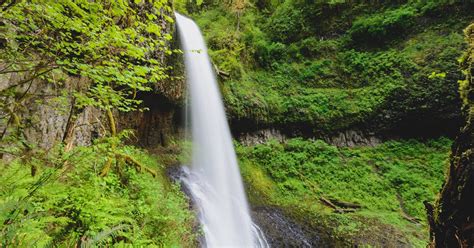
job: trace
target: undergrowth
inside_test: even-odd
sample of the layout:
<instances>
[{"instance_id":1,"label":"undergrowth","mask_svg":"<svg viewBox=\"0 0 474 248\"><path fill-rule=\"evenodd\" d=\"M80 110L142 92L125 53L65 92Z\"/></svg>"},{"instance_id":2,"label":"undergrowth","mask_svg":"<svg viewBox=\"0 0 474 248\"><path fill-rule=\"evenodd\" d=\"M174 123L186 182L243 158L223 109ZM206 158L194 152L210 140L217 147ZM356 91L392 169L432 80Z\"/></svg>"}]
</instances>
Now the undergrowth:
<instances>
[{"instance_id":1,"label":"undergrowth","mask_svg":"<svg viewBox=\"0 0 474 248\"><path fill-rule=\"evenodd\" d=\"M176 184L169 181L164 172L164 165L157 162L157 158L138 148L124 145L115 148L117 151L157 174L150 173L125 161L116 161L114 166L106 176L98 176L107 159L106 154L110 148L107 141L97 140L95 144L89 147L77 147L67 152L62 146L58 146L47 152L39 152L29 157L15 158L9 162L0 164L0 237L3 247L49 247L53 246L70 247L95 247L99 246L118 247L190 247L195 245L194 216L189 210L187 200ZM36 168L33 177L31 168Z\"/></svg>"},{"instance_id":2,"label":"undergrowth","mask_svg":"<svg viewBox=\"0 0 474 248\"><path fill-rule=\"evenodd\" d=\"M390 141L374 147L340 148L328 144L320 140L305 140L297 138L281 143L275 141L248 147L239 145L237 149L239 156L243 175L248 184L249 198L255 204L271 205L283 208L291 215L314 224L329 227L334 238L375 245L380 244L374 241L379 236L375 230L385 230L383 233L387 238L402 242L408 242L416 246L427 245L424 241L428 240L426 215L423 201L433 202L444 179L448 159L451 140L444 138L422 142L414 140ZM361 206L353 212L342 212L325 204L324 199L334 202L344 202ZM364 241L357 241L358 237Z\"/></svg>"}]
</instances>

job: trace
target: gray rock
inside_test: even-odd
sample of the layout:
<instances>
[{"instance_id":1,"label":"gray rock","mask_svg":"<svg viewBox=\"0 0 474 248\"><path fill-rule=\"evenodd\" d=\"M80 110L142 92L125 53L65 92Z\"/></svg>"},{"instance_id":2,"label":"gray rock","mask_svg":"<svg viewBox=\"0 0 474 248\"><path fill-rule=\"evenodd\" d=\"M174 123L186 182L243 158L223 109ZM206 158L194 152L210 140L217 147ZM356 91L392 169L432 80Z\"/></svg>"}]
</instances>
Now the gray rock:
<instances>
[{"instance_id":1,"label":"gray rock","mask_svg":"<svg viewBox=\"0 0 474 248\"><path fill-rule=\"evenodd\" d=\"M316 139L321 139L329 144L341 147L370 146L374 146L380 144L382 141L382 139L371 133L359 130L347 130L332 134L312 135L305 138ZM248 146L265 143L272 139L279 142L283 142L290 138L295 136L300 138L300 135L289 135L277 129L261 129L256 131L250 132L241 133L237 138L241 143Z\"/></svg>"},{"instance_id":2,"label":"gray rock","mask_svg":"<svg viewBox=\"0 0 474 248\"><path fill-rule=\"evenodd\" d=\"M287 138L283 133L276 129L263 129L250 133L245 133L243 134L238 138L241 143L248 146L252 145L261 144L268 142L270 140L276 140L280 142L284 142Z\"/></svg>"},{"instance_id":3,"label":"gray rock","mask_svg":"<svg viewBox=\"0 0 474 248\"><path fill-rule=\"evenodd\" d=\"M269 207L257 207L252 210L252 216L254 221L262 230L271 248L272 247L318 247L322 248L327 247L331 247L331 242L327 240L321 232L300 224L287 217L283 212L278 209Z\"/></svg>"},{"instance_id":4,"label":"gray rock","mask_svg":"<svg viewBox=\"0 0 474 248\"><path fill-rule=\"evenodd\" d=\"M383 141L373 134L371 134L356 130L347 130L338 133L334 135L329 135L322 138L328 143L340 147L345 147L366 146L374 146L379 144Z\"/></svg>"}]
</instances>

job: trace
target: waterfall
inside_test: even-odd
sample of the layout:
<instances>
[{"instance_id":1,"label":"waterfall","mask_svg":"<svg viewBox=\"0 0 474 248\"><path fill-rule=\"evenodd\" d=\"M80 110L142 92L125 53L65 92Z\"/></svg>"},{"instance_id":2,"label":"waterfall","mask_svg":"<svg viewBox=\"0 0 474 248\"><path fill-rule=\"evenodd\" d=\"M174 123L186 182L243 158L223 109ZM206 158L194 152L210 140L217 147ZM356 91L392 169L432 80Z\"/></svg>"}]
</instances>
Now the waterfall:
<instances>
[{"instance_id":1,"label":"waterfall","mask_svg":"<svg viewBox=\"0 0 474 248\"><path fill-rule=\"evenodd\" d=\"M204 235L203 246L212 247L269 247L260 229L252 222L239 170L235 152L220 93L203 38L197 25L190 19L176 13L176 18L182 49L184 53L186 74L189 96L189 117L193 147L191 168L184 168L185 173L182 180L191 193L193 200L199 209L199 217L203 230Z\"/></svg>"}]
</instances>

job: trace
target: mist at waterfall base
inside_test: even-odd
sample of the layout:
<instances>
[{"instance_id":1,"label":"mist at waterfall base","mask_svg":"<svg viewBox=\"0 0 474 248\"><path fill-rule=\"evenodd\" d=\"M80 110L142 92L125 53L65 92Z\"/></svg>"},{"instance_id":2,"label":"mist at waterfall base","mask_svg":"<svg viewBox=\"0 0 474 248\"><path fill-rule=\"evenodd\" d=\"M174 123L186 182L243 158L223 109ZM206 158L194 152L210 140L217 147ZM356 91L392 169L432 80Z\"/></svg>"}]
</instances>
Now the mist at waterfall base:
<instances>
[{"instance_id":1,"label":"mist at waterfall base","mask_svg":"<svg viewBox=\"0 0 474 248\"><path fill-rule=\"evenodd\" d=\"M188 108L189 116L188 121L191 127L192 144L192 160L190 168L183 168L184 174L181 179L189 190L199 212L199 217L204 233L204 238L202 245L208 247L269 247L260 229L253 223L251 219L242 181L239 170L230 132L215 75L210 62L204 40L198 26L190 19L176 13L177 26L182 49L184 53L186 76L189 95Z\"/></svg>"}]
</instances>

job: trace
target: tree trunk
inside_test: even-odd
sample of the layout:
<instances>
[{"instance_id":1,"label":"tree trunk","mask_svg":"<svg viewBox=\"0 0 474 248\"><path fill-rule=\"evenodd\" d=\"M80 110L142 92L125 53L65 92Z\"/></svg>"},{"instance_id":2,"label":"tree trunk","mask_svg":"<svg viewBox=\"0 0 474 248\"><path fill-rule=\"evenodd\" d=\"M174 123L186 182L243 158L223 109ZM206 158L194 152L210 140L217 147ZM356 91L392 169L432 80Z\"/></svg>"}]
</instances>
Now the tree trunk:
<instances>
[{"instance_id":1,"label":"tree trunk","mask_svg":"<svg viewBox=\"0 0 474 248\"><path fill-rule=\"evenodd\" d=\"M431 229L431 247L474 247L474 137L474 79L472 75L474 75L474 22L465 31L466 39L468 43L468 50L462 58L461 65L463 71L467 78L460 82L460 93L464 103L463 109L466 120L466 124L461 130L453 145L450 161L449 173L440 194L440 197L434 208L427 204L428 216Z\"/></svg>"}]
</instances>

